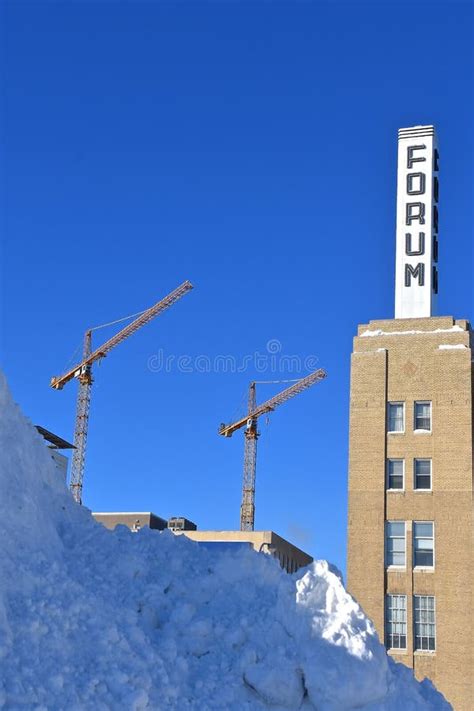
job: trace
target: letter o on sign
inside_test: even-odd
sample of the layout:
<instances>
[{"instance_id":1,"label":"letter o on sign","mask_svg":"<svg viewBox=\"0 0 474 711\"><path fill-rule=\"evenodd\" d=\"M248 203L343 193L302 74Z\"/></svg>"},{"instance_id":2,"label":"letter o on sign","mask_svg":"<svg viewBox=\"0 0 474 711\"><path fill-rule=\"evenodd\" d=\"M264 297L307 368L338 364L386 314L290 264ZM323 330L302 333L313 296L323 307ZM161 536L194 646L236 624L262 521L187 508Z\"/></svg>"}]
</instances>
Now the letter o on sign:
<instances>
[{"instance_id":1,"label":"letter o on sign","mask_svg":"<svg viewBox=\"0 0 474 711\"><path fill-rule=\"evenodd\" d=\"M425 174L421 172L415 173L407 173L407 183L406 190L408 195L421 195L425 193L426 179Z\"/></svg>"}]
</instances>

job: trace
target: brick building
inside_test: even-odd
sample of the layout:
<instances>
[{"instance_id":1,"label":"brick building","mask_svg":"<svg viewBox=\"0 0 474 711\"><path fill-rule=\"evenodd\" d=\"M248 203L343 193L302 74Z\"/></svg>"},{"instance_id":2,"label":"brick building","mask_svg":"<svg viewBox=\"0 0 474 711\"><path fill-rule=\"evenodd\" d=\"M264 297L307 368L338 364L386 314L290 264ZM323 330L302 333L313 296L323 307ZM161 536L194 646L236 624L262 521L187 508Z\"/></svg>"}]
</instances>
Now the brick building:
<instances>
[{"instance_id":1,"label":"brick building","mask_svg":"<svg viewBox=\"0 0 474 711\"><path fill-rule=\"evenodd\" d=\"M359 326L354 343L351 372L348 551L348 587L374 622L392 657L414 669L417 678L429 677L458 711L474 710L473 521L473 332L468 321L432 315L437 288L437 186L432 187L437 176L438 158L433 127L418 127L400 131L398 185L396 318ZM414 191L410 170L418 176L425 170ZM409 215L424 213L425 221L408 221Z\"/></svg>"}]
</instances>

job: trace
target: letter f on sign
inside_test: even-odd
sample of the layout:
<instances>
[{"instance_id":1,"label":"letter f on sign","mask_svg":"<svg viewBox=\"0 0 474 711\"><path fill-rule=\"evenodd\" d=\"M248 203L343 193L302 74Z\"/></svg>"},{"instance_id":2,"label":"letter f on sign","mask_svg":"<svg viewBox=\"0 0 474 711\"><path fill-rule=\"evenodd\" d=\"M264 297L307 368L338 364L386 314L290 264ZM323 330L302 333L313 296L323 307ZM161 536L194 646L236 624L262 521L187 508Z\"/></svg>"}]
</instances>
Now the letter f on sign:
<instances>
[{"instance_id":1,"label":"letter f on sign","mask_svg":"<svg viewBox=\"0 0 474 711\"><path fill-rule=\"evenodd\" d=\"M415 162L423 162L427 161L425 157L414 157L414 151L418 150L422 150L426 148L426 145L422 144L423 145L407 146L407 168L410 170Z\"/></svg>"}]
</instances>

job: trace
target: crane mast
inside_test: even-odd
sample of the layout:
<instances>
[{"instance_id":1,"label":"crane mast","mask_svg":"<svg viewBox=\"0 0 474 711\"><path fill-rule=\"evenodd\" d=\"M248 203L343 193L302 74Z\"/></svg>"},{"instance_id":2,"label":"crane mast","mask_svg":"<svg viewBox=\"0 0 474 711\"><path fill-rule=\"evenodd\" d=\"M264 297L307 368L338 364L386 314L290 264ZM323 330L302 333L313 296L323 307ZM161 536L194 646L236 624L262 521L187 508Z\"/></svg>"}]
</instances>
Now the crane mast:
<instances>
[{"instance_id":1,"label":"crane mast","mask_svg":"<svg viewBox=\"0 0 474 711\"><path fill-rule=\"evenodd\" d=\"M327 377L326 371L319 369L298 380L292 385L260 405L256 405L256 381L251 382L249 387L248 410L246 417L242 418L231 424L220 424L219 434L226 437L231 437L234 432L244 427L244 461L242 495L242 500L240 514L240 527L242 531L253 531L255 516L255 492L258 431L257 423L260 416L272 411L285 402Z\"/></svg>"},{"instance_id":2,"label":"crane mast","mask_svg":"<svg viewBox=\"0 0 474 711\"><path fill-rule=\"evenodd\" d=\"M256 383L252 382L249 387L248 408L248 416L246 428L244 432L245 437L244 446L244 465L243 476L242 499L240 516L241 530L246 531L251 531L254 529L255 507L255 488L256 474L257 442L259 435L257 427L257 418L252 415L256 408Z\"/></svg>"},{"instance_id":3,"label":"crane mast","mask_svg":"<svg viewBox=\"0 0 474 711\"><path fill-rule=\"evenodd\" d=\"M89 364L82 367L80 373L77 377L79 382L77 400L74 439L74 451L71 470L71 474L70 487L73 497L77 503L82 504L82 487L87 439L90 404L91 397L92 375L92 368ZM87 331L84 338L83 361L87 360L91 353L92 331Z\"/></svg>"},{"instance_id":4,"label":"crane mast","mask_svg":"<svg viewBox=\"0 0 474 711\"><path fill-rule=\"evenodd\" d=\"M194 287L187 280L164 298L140 314L130 323L98 348L92 351L92 328L85 333L82 361L61 376L55 376L51 378L50 384L53 389L59 390L75 377L79 381L76 409L74 440L75 447L72 464L70 486L73 497L77 503L82 504L82 493L91 396L92 376L92 365L105 356L116 346L134 333L140 328L171 306Z\"/></svg>"}]
</instances>

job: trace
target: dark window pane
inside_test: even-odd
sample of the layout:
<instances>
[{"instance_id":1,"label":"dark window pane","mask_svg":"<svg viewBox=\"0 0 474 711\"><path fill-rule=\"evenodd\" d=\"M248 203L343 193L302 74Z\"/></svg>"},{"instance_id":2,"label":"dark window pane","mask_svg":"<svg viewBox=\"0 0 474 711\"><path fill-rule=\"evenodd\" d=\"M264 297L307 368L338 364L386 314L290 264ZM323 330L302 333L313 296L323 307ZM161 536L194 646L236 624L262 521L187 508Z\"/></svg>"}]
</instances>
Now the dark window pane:
<instances>
[{"instance_id":1,"label":"dark window pane","mask_svg":"<svg viewBox=\"0 0 474 711\"><path fill-rule=\"evenodd\" d=\"M431 470L431 460L427 459L425 460L421 459L417 459L416 461L415 459L415 469L417 474L430 474Z\"/></svg>"},{"instance_id":2,"label":"dark window pane","mask_svg":"<svg viewBox=\"0 0 474 711\"><path fill-rule=\"evenodd\" d=\"M404 419L403 404L388 404L388 430L391 432L399 432L403 431L403 421Z\"/></svg>"},{"instance_id":3,"label":"dark window pane","mask_svg":"<svg viewBox=\"0 0 474 711\"><path fill-rule=\"evenodd\" d=\"M431 489L431 476L429 475L417 475L416 480L416 488L419 489Z\"/></svg>"},{"instance_id":4,"label":"dark window pane","mask_svg":"<svg viewBox=\"0 0 474 711\"><path fill-rule=\"evenodd\" d=\"M389 488L392 489L403 489L403 476L397 475L391 475L389 479Z\"/></svg>"},{"instance_id":5,"label":"dark window pane","mask_svg":"<svg viewBox=\"0 0 474 711\"><path fill-rule=\"evenodd\" d=\"M425 550L415 550L415 565L418 566L433 567L433 552Z\"/></svg>"},{"instance_id":6,"label":"dark window pane","mask_svg":"<svg viewBox=\"0 0 474 711\"><path fill-rule=\"evenodd\" d=\"M427 430L431 430L431 407L430 403L415 403L415 429Z\"/></svg>"}]
</instances>

